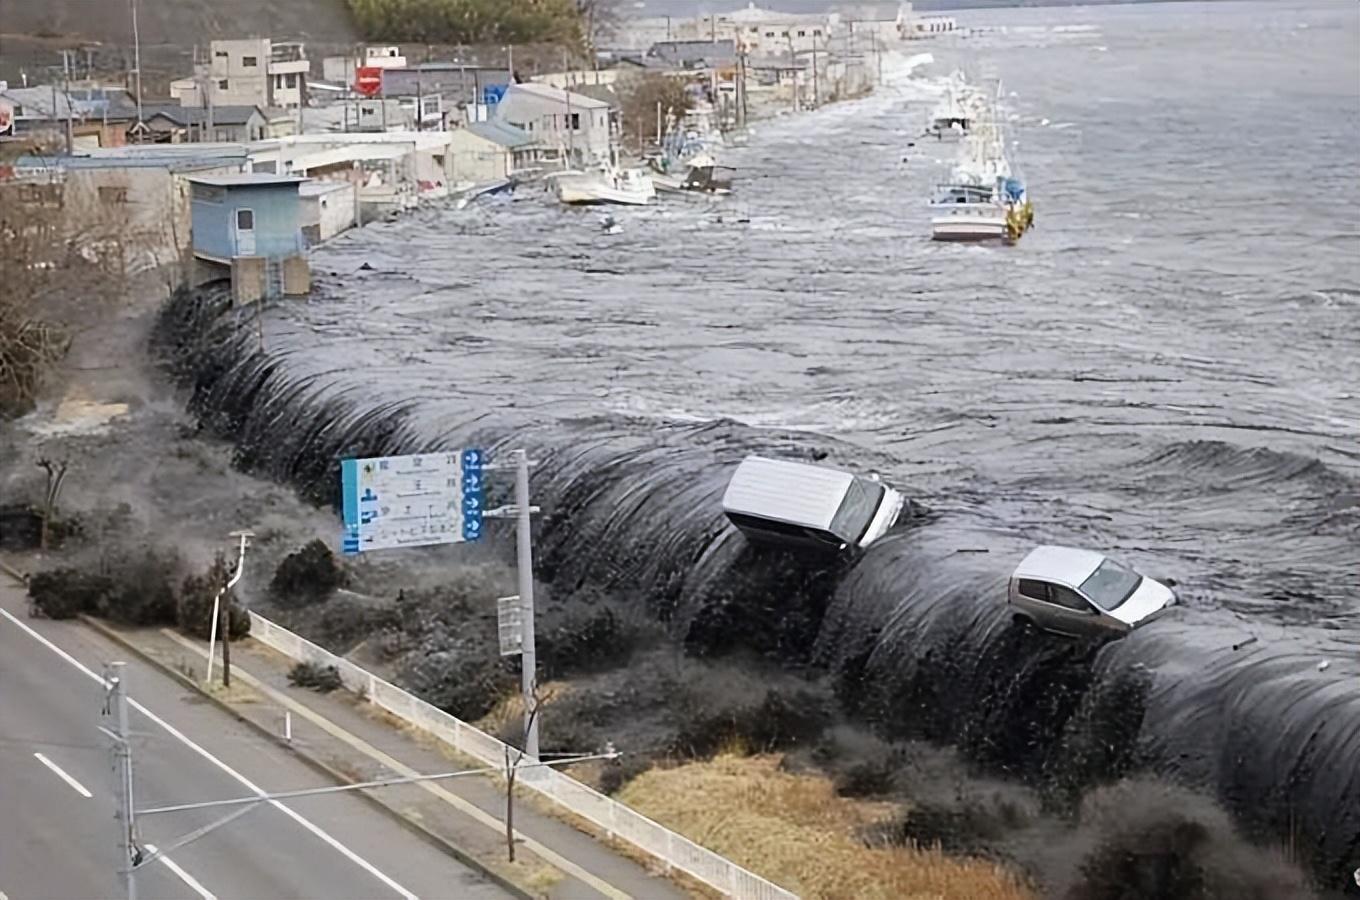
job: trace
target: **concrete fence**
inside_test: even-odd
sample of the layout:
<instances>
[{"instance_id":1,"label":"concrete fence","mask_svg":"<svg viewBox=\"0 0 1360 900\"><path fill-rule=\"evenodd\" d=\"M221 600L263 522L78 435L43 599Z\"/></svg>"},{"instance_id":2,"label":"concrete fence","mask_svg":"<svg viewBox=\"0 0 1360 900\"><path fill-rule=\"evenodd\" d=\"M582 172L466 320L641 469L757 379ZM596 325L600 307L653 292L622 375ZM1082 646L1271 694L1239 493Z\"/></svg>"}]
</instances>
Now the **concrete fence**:
<instances>
[{"instance_id":1,"label":"concrete fence","mask_svg":"<svg viewBox=\"0 0 1360 900\"><path fill-rule=\"evenodd\" d=\"M516 781L604 830L609 835L626 841L662 863L668 869L673 867L736 900L796 900L798 896L743 868L554 768L531 768L522 772ZM433 735L455 749L487 765L501 767L505 765L506 745L496 738L464 722L313 643L252 612L250 636L293 660L337 668L344 686L397 717Z\"/></svg>"}]
</instances>

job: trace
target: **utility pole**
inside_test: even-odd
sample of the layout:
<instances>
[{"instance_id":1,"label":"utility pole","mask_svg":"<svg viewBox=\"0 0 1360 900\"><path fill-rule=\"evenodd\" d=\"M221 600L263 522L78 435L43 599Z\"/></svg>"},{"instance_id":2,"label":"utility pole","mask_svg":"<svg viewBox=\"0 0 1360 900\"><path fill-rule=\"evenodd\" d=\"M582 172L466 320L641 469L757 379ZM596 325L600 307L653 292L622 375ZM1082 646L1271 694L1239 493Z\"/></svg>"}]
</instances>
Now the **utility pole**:
<instances>
[{"instance_id":1,"label":"utility pole","mask_svg":"<svg viewBox=\"0 0 1360 900\"><path fill-rule=\"evenodd\" d=\"M73 124L73 112L70 88L71 60L71 51L63 49L61 52L63 60L63 86L67 107L64 132L65 142L65 151L67 156L73 155L74 147ZM54 109L54 114L58 113Z\"/></svg>"},{"instance_id":2,"label":"utility pole","mask_svg":"<svg viewBox=\"0 0 1360 900\"><path fill-rule=\"evenodd\" d=\"M137 8L137 0L130 0L131 12L131 20L134 43L134 57L135 91L137 114L137 128L140 137L144 130L142 91L142 73L140 61L140 44Z\"/></svg>"},{"instance_id":3,"label":"utility pole","mask_svg":"<svg viewBox=\"0 0 1360 900\"><path fill-rule=\"evenodd\" d=\"M517 521L517 576L522 616L522 645L521 649L522 689L525 706L525 754L536 762L539 756L538 709L536 676L535 613L533 590L531 507L529 489L529 463L527 451L521 449L513 452L516 462L515 498Z\"/></svg>"},{"instance_id":4,"label":"utility pole","mask_svg":"<svg viewBox=\"0 0 1360 900\"><path fill-rule=\"evenodd\" d=\"M813 109L818 108L820 103L817 56L817 50L815 46L815 38L814 40L812 54L812 65L813 87L814 92L813 99Z\"/></svg>"},{"instance_id":5,"label":"utility pole","mask_svg":"<svg viewBox=\"0 0 1360 900\"><path fill-rule=\"evenodd\" d=\"M114 775L116 780L115 795L119 828L118 849L120 861L119 870L127 900L136 900L137 894L134 866L139 862L140 852L135 843L135 826L132 766L125 680L125 662L111 662L106 679L106 696L109 703L108 710L112 715L113 731L107 731L113 738Z\"/></svg>"}]
</instances>

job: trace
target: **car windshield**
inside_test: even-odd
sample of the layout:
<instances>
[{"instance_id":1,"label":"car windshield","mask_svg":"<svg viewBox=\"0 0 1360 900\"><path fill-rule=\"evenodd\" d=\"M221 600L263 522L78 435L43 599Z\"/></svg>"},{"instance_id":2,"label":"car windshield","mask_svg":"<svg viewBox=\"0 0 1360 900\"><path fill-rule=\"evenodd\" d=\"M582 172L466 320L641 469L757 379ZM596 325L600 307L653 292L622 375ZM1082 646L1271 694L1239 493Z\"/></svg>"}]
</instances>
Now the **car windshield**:
<instances>
[{"instance_id":1,"label":"car windshield","mask_svg":"<svg viewBox=\"0 0 1360 900\"><path fill-rule=\"evenodd\" d=\"M1113 611L1121 605L1134 593L1142 579L1140 575L1106 558L1100 565L1081 585L1081 591L1098 606L1105 611Z\"/></svg>"},{"instance_id":2,"label":"car windshield","mask_svg":"<svg viewBox=\"0 0 1360 900\"><path fill-rule=\"evenodd\" d=\"M833 518L829 530L848 543L858 543L867 531L878 508L885 491L881 483L857 476L852 481L839 508Z\"/></svg>"}]
</instances>

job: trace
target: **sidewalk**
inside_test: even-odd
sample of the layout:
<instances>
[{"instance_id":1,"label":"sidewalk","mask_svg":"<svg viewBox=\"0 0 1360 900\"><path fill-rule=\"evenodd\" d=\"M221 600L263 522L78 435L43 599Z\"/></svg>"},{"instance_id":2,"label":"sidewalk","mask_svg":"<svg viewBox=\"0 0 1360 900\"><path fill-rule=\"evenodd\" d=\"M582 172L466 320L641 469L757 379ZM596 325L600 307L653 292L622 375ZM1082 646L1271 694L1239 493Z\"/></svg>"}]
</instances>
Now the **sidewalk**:
<instances>
[{"instance_id":1,"label":"sidewalk","mask_svg":"<svg viewBox=\"0 0 1360 900\"><path fill-rule=\"evenodd\" d=\"M678 900L692 895L599 841L536 808L534 802L517 791L513 814L517 838L516 863L508 863L504 821L506 803L505 790L483 774L365 790L358 792L400 818L412 830L527 896L558 900ZM261 730L283 742L286 710L291 716L291 745L299 756L343 783L483 768L483 764L457 756L431 738L412 734L381 717L385 714L343 689L325 695L290 685L286 677L292 662L251 639L232 643L232 690L226 693L219 684L210 692L213 699ZM206 663L205 642L189 640L169 629L118 629L91 619L88 623L185 683L200 687Z\"/></svg>"}]
</instances>

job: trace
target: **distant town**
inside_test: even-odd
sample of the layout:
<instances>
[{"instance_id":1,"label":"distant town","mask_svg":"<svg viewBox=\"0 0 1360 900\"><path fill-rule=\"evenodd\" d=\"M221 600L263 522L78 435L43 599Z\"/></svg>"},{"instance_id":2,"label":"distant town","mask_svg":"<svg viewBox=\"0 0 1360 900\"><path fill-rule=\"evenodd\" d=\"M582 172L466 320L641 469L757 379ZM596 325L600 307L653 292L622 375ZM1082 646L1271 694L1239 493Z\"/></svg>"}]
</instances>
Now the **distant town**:
<instances>
[{"instance_id":1,"label":"distant town","mask_svg":"<svg viewBox=\"0 0 1360 900\"><path fill-rule=\"evenodd\" d=\"M871 92L881 78L883 57L917 40L954 32L952 18L916 14L909 3L871 3L831 12L796 15L749 6L731 13L687 18L660 17L623 20L595 47L558 54L508 45L432 59L428 47L371 44L342 55L311 56L306 44L286 37L213 40L194 51L192 65L155 93L136 68L113 75L96 68L78 46L58 52L41 82L24 72L19 84L0 82L0 186L8 203L59 212L66 235L104 231L109 239L89 242L93 253L116 252L120 270L158 269L191 257L184 281L201 282L222 276L238 257L265 257L261 273L346 230L429 202L464 199L564 170L579 170L656 157L683 135L732 132L752 120L816 107ZM239 238L195 233L191 208L232 190L263 191L270 182L298 196L296 225L262 221L267 206L256 203L249 218L217 224Z\"/></svg>"}]
</instances>

